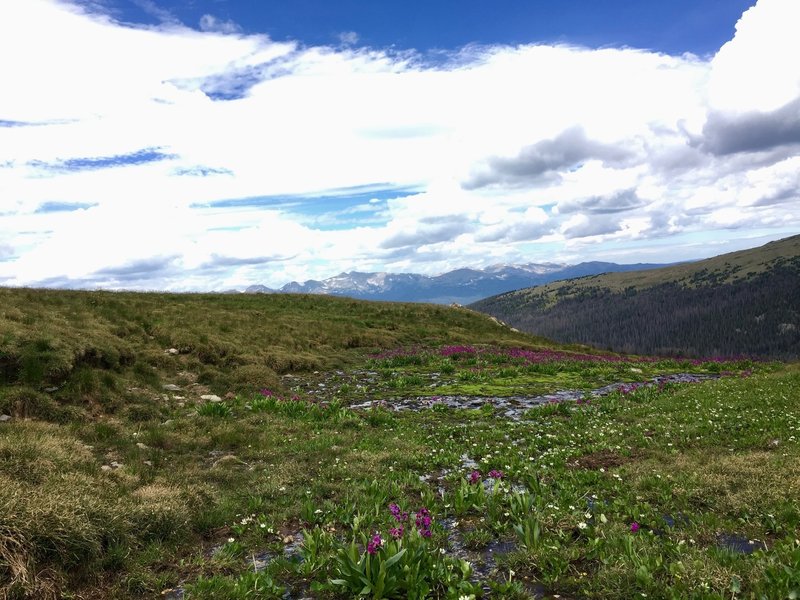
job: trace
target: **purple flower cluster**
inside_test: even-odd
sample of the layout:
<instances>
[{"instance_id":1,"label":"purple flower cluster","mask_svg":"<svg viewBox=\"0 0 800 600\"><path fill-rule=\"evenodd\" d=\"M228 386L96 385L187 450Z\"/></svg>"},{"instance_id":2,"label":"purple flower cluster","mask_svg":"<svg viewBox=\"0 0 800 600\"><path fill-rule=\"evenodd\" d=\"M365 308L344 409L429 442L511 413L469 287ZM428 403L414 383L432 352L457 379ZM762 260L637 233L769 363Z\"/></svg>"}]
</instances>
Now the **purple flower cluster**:
<instances>
[{"instance_id":1,"label":"purple flower cluster","mask_svg":"<svg viewBox=\"0 0 800 600\"><path fill-rule=\"evenodd\" d=\"M481 475L480 471L476 470L474 470L470 473L469 478L469 483L471 484L475 484L481 481Z\"/></svg>"},{"instance_id":2,"label":"purple flower cluster","mask_svg":"<svg viewBox=\"0 0 800 600\"><path fill-rule=\"evenodd\" d=\"M622 395L626 395L630 394L634 392L641 387L642 387L646 384L636 383L632 383L630 384L626 384L619 387L619 390Z\"/></svg>"},{"instance_id":3,"label":"purple flower cluster","mask_svg":"<svg viewBox=\"0 0 800 600\"><path fill-rule=\"evenodd\" d=\"M275 395L273 391L269 389L265 388L259 391L260 394L266 397L271 397Z\"/></svg>"},{"instance_id":4,"label":"purple flower cluster","mask_svg":"<svg viewBox=\"0 0 800 600\"><path fill-rule=\"evenodd\" d=\"M383 546L383 540L378 533L375 533L367 544L367 552L372 555L376 554L378 550Z\"/></svg>"},{"instance_id":5,"label":"purple flower cluster","mask_svg":"<svg viewBox=\"0 0 800 600\"><path fill-rule=\"evenodd\" d=\"M403 536L405 529L402 524L409 521L409 513L406 511L402 511L396 503L389 503L389 510L393 517L400 525L390 529L390 534L395 540ZM430 513L426 507L422 507L415 515L415 524L416 528L423 537L431 537L431 528L432 518Z\"/></svg>"},{"instance_id":6,"label":"purple flower cluster","mask_svg":"<svg viewBox=\"0 0 800 600\"><path fill-rule=\"evenodd\" d=\"M395 520L401 523L408 521L408 512L402 511L399 506L395 503L390 503L389 506L390 513L391 513Z\"/></svg>"},{"instance_id":7,"label":"purple flower cluster","mask_svg":"<svg viewBox=\"0 0 800 600\"><path fill-rule=\"evenodd\" d=\"M498 480L503 478L504 476L503 472L499 470L495 470L493 469L487 474L490 478Z\"/></svg>"},{"instance_id":8,"label":"purple flower cluster","mask_svg":"<svg viewBox=\"0 0 800 600\"><path fill-rule=\"evenodd\" d=\"M540 350L536 351L514 348L505 350L503 353L510 358L521 360L529 364L562 361L596 362L611 363L646 362L652 362L658 360L657 358L640 358L634 360L628 357L600 355L577 353L571 353L549 350Z\"/></svg>"},{"instance_id":9,"label":"purple flower cluster","mask_svg":"<svg viewBox=\"0 0 800 600\"><path fill-rule=\"evenodd\" d=\"M444 357L450 357L455 355L476 354L479 352L473 346L456 345L451 346L445 346L439 349L439 354Z\"/></svg>"},{"instance_id":10,"label":"purple flower cluster","mask_svg":"<svg viewBox=\"0 0 800 600\"><path fill-rule=\"evenodd\" d=\"M427 538L431 537L431 528L432 519L429 511L423 506L416 514L415 525L422 536Z\"/></svg>"}]
</instances>

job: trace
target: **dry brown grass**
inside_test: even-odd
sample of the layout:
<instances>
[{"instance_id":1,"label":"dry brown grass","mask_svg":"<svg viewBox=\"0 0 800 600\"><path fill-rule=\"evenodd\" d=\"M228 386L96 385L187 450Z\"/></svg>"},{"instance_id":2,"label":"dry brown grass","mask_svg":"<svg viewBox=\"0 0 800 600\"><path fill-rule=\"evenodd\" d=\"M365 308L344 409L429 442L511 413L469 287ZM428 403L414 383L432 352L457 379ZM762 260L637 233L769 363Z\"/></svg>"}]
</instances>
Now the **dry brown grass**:
<instances>
[{"instance_id":1,"label":"dry brown grass","mask_svg":"<svg viewBox=\"0 0 800 600\"><path fill-rule=\"evenodd\" d=\"M739 515L760 510L764 507L777 505L787 499L800 497L800 469L788 468L796 457L786 457L780 452L771 452L758 450L731 452L725 447L714 450L694 451L629 463L625 467L626 472L636 478L648 476L654 471L670 473L674 480L681 480L681 490L691 498L702 498L705 503L713 502L713 510L730 515Z\"/></svg>"}]
</instances>

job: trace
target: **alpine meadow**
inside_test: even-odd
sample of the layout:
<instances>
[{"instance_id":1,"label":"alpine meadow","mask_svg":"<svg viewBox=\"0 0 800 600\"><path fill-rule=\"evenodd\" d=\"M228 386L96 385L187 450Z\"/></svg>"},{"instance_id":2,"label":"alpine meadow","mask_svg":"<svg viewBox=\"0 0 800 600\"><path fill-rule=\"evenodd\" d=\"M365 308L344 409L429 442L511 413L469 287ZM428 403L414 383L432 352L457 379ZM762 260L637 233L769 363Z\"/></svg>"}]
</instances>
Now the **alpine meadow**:
<instances>
[{"instance_id":1,"label":"alpine meadow","mask_svg":"<svg viewBox=\"0 0 800 600\"><path fill-rule=\"evenodd\" d=\"M661 358L603 353L585 347L564 346L519 332L468 309L297 295L207 295L0 289L1 374L0 411L0 582L3 598L411 598L648 597L789 598L800 586L799 498L800 372L796 364L747 359Z\"/></svg>"},{"instance_id":2,"label":"alpine meadow","mask_svg":"<svg viewBox=\"0 0 800 600\"><path fill-rule=\"evenodd\" d=\"M800 600L800 0L271 0L0 0L0 600Z\"/></svg>"}]
</instances>

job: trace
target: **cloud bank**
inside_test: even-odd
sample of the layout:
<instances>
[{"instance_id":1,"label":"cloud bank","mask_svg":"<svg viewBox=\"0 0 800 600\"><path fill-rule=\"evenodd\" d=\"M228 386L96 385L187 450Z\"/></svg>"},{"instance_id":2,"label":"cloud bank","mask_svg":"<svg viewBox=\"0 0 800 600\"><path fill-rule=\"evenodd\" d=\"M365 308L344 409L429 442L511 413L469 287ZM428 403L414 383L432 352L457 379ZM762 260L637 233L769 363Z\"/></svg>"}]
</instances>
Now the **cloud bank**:
<instances>
[{"instance_id":1,"label":"cloud bank","mask_svg":"<svg viewBox=\"0 0 800 600\"><path fill-rule=\"evenodd\" d=\"M793 0L761 0L738 21L735 36L712 57L672 56L640 50L546 45L467 47L431 62L427 56L361 47L356 32L341 32L339 47L310 47L244 33L240 25L209 14L190 27L162 12L158 27L139 27L119 22L92 3L28 0L0 7L0 82L0 285L41 285L143 289L210 290L324 277L346 269L439 272L462 266L485 266L491 263L595 259L671 261L706 253L722 240L785 236L800 230L800 73L799 4ZM156 2L142 7L160 12Z\"/></svg>"}]
</instances>

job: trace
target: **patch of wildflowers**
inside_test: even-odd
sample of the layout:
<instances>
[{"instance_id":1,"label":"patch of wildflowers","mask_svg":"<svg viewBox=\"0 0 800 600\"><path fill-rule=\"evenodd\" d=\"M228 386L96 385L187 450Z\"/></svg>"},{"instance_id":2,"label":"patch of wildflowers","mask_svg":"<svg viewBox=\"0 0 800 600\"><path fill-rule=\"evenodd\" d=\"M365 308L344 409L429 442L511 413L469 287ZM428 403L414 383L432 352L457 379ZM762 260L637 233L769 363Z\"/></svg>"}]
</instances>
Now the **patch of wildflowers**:
<instances>
[{"instance_id":1,"label":"patch of wildflowers","mask_svg":"<svg viewBox=\"0 0 800 600\"><path fill-rule=\"evenodd\" d=\"M383 546L383 540L377 532L370 540L367 545L367 552L372 555L376 554L378 550Z\"/></svg>"},{"instance_id":2,"label":"patch of wildflowers","mask_svg":"<svg viewBox=\"0 0 800 600\"><path fill-rule=\"evenodd\" d=\"M423 507L416 513L415 523L416 527L421 535L424 537L431 537L431 528L432 519L427 508Z\"/></svg>"},{"instance_id":3,"label":"patch of wildflowers","mask_svg":"<svg viewBox=\"0 0 800 600\"><path fill-rule=\"evenodd\" d=\"M474 470L470 473L469 477L469 481L471 484L475 484L481 481L481 475L480 471L476 470Z\"/></svg>"},{"instance_id":4,"label":"patch of wildflowers","mask_svg":"<svg viewBox=\"0 0 800 600\"><path fill-rule=\"evenodd\" d=\"M406 522L408 519L408 512L402 511L399 506L395 503L390 503L389 508L390 512L396 521L401 522Z\"/></svg>"}]
</instances>

